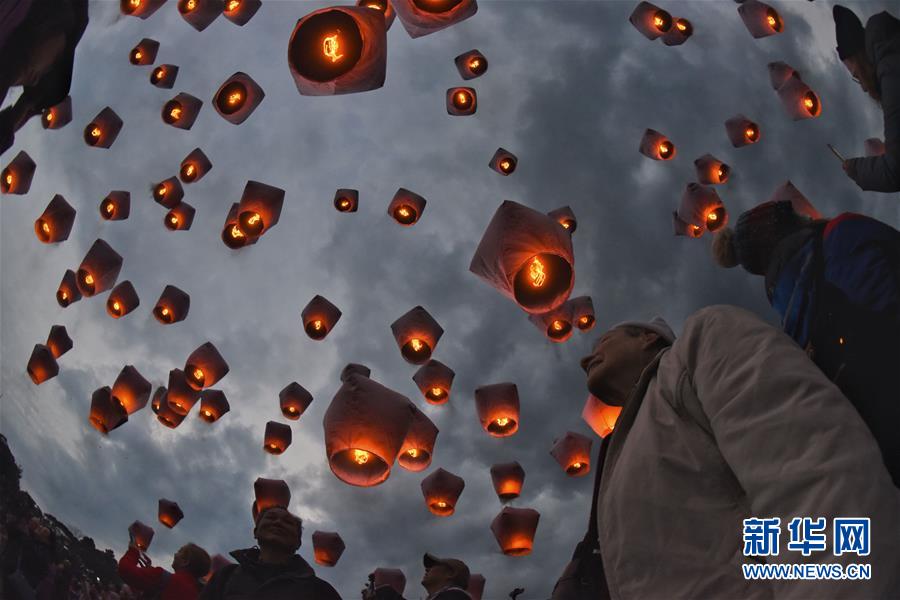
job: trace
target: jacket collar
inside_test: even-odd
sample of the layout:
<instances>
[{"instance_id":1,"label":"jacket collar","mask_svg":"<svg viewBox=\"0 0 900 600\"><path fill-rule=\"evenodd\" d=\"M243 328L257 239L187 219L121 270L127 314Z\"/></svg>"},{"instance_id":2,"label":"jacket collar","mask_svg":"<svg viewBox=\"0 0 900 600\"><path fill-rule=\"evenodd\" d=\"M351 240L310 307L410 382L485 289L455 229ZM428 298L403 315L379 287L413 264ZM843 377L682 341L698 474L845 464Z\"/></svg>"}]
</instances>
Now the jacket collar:
<instances>
[{"instance_id":1,"label":"jacket collar","mask_svg":"<svg viewBox=\"0 0 900 600\"><path fill-rule=\"evenodd\" d=\"M241 566L254 571L261 569L278 566L283 569L282 576L301 577L314 577L315 573L312 567L299 555L293 555L289 561L283 565L272 565L260 562L259 557L260 552L258 546L253 548L234 550L230 554Z\"/></svg>"}]
</instances>

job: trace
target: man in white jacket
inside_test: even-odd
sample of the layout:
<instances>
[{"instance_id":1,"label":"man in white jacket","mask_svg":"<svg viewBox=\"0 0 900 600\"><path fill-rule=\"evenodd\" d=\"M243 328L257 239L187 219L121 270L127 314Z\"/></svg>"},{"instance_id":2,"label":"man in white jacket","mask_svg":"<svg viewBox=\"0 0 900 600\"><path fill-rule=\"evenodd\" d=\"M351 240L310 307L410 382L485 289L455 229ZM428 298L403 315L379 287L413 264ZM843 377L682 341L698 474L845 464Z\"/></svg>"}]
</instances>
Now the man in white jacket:
<instances>
[{"instance_id":1,"label":"man in white jacket","mask_svg":"<svg viewBox=\"0 0 900 600\"><path fill-rule=\"evenodd\" d=\"M789 337L743 309L714 305L687 318L682 336L677 340L663 320L623 323L604 334L583 362L590 392L608 404L624 406L609 440L602 471L597 514L600 550L611 598L900 598L900 494L891 481L873 437L851 404ZM862 523L843 519L869 519L868 535L861 528L843 527Z\"/></svg>"}]
</instances>

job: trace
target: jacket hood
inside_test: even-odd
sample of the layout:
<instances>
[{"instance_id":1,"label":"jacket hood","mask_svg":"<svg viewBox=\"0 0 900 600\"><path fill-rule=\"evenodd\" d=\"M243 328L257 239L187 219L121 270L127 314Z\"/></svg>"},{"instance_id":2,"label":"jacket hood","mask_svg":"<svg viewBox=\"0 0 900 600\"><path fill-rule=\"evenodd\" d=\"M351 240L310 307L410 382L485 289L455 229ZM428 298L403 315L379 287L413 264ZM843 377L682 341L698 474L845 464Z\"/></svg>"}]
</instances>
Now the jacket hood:
<instances>
[{"instance_id":1,"label":"jacket hood","mask_svg":"<svg viewBox=\"0 0 900 600\"><path fill-rule=\"evenodd\" d=\"M262 567L274 566L259 562L259 557L260 551L258 547L241 549L230 552L230 555L242 566L251 570ZM301 556L294 554L287 564L283 565L285 570L285 574L295 577L315 577L314 569Z\"/></svg>"},{"instance_id":2,"label":"jacket hood","mask_svg":"<svg viewBox=\"0 0 900 600\"><path fill-rule=\"evenodd\" d=\"M896 48L895 44L900 44L900 20L884 11L869 18L865 27L865 47L868 58L876 68L880 60L892 47Z\"/></svg>"}]
</instances>

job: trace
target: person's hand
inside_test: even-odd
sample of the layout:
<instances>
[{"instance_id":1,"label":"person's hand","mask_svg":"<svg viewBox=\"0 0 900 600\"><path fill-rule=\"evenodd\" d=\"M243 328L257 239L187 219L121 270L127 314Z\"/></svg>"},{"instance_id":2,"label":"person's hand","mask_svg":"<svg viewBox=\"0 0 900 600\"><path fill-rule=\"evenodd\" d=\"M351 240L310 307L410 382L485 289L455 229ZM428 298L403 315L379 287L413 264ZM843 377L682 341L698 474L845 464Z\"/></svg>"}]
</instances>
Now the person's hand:
<instances>
[{"instance_id":1,"label":"person's hand","mask_svg":"<svg viewBox=\"0 0 900 600\"><path fill-rule=\"evenodd\" d=\"M152 564L150 557L139 550L139 554L138 561L139 566L146 568L150 567Z\"/></svg>"}]
</instances>

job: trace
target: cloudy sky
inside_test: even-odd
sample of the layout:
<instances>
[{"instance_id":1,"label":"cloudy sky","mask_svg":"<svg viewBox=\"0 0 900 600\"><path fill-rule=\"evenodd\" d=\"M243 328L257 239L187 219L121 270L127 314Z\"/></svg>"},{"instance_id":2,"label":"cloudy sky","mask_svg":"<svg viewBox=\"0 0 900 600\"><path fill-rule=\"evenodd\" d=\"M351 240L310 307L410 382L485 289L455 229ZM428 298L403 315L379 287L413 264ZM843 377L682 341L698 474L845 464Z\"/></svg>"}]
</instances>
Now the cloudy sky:
<instances>
[{"instance_id":1,"label":"cloudy sky","mask_svg":"<svg viewBox=\"0 0 900 600\"><path fill-rule=\"evenodd\" d=\"M25 149L39 165L29 195L2 198L2 245L2 409L0 425L24 471L24 485L43 508L120 554L127 547L127 525L138 518L158 530L149 554L165 566L178 546L193 540L216 554L251 545L252 483L258 476L287 479L293 490L292 510L304 518L303 556L312 562L311 531L339 531L348 548L336 568L316 568L346 598L354 598L375 566L403 568L410 599L423 597L421 553L459 557L487 578L485 598L503 599L515 585L527 589L521 599L546 599L587 525L591 478L568 478L548 453L554 439L570 430L594 436L579 415L587 392L577 362L604 328L622 320L663 315L677 331L690 313L712 303L737 303L773 320L759 278L712 265L709 241L673 237L670 214L694 174L693 159L709 151L734 167L732 179L718 190L734 220L789 178L827 216L854 210L900 226L898 196L860 192L824 146L829 141L847 156L861 155L864 138L882 135L882 113L851 81L835 54L830 1L777 1L786 23L784 34L754 41L729 0L658 3L694 23L695 36L679 48L648 41L627 22L636 2L482 1L473 19L413 41L397 20L390 31L386 84L377 91L334 97L300 97L287 68L286 47L296 19L328 3L266 0L244 28L220 18L201 34L187 25L171 1L146 21L118 16L118 1L92 2L89 26L78 48L72 91L74 120L60 131L44 131L36 118L23 129L1 163ZM546 340L515 306L468 271L468 263L492 214L505 198L545 211L569 204L577 214L575 293L593 296L599 327L560 346ZM348 361L370 365L374 379L412 398L440 428L432 468L421 474L395 468L387 482L368 490L345 485L330 472L325 458L322 419ZM207 339L218 347L232 368L221 384L232 411L211 427L193 414L175 431L161 426L148 407L105 438L88 425L91 391L112 383L123 365L132 364L156 386ZM105 315L105 295L60 309L54 295L65 269L76 267L96 238L107 240L125 259L119 280L132 280L142 301L137 311L116 322ZM416 304L424 306L446 330L433 356L457 370L451 401L443 408L424 405L388 325ZM533 555L519 559L502 556L488 526L501 507L491 487L489 467L518 460L527 472L523 494L513 505L541 511ZM287 190L282 219L256 246L232 253L218 239L226 213L251 178ZM199 145L211 159L214 169L185 193L198 212L189 232L168 232L149 185L176 174L181 159ZM517 383L522 403L521 428L512 438L495 439L480 430L472 390L505 380ZM824 113L816 120L792 122L768 82L767 62L788 61L822 97ZM285 454L273 458L261 450L265 422L280 419L277 392L293 380L312 391L314 403L293 429L294 442ZM253 115L237 128L217 115L208 102L220 84L237 70L251 74L267 95ZM488 73L470 83L479 93L476 116L450 117L444 107L445 89L462 83L451 59L476 47L490 60ZM24 370L30 353L54 324L65 324L76 346L60 360L60 376L34 387ZM437 466L462 476L467 484L453 517L430 515L418 485ZM31 224L57 192L79 211L70 239L54 247L39 243ZM174 90L156 89L147 82L151 68L130 66L127 53L144 36L161 42L157 62L181 67ZM299 310L318 293L342 309L344 317L324 342L313 342L303 333ZM110 151L85 147L81 128L107 104L124 119L124 128ZM190 316L178 325L161 326L149 310L167 283L191 293ZM163 125L159 113L164 102L182 90L205 101L190 132ZM384 213L399 186L421 193L429 203L419 224L403 229ZM761 143L734 150L722 122L739 111L759 122ZM679 152L671 162L653 162L636 151L647 127L669 135ZM127 221L102 223L96 208L108 191L130 190L133 208ZM187 516L171 531L156 522L157 499L176 499ZM498 145L519 155L519 168L503 178L486 166ZM332 207L334 190L343 187L360 189L360 212L340 215ZM848 2L865 20L890 2Z\"/></svg>"}]
</instances>

